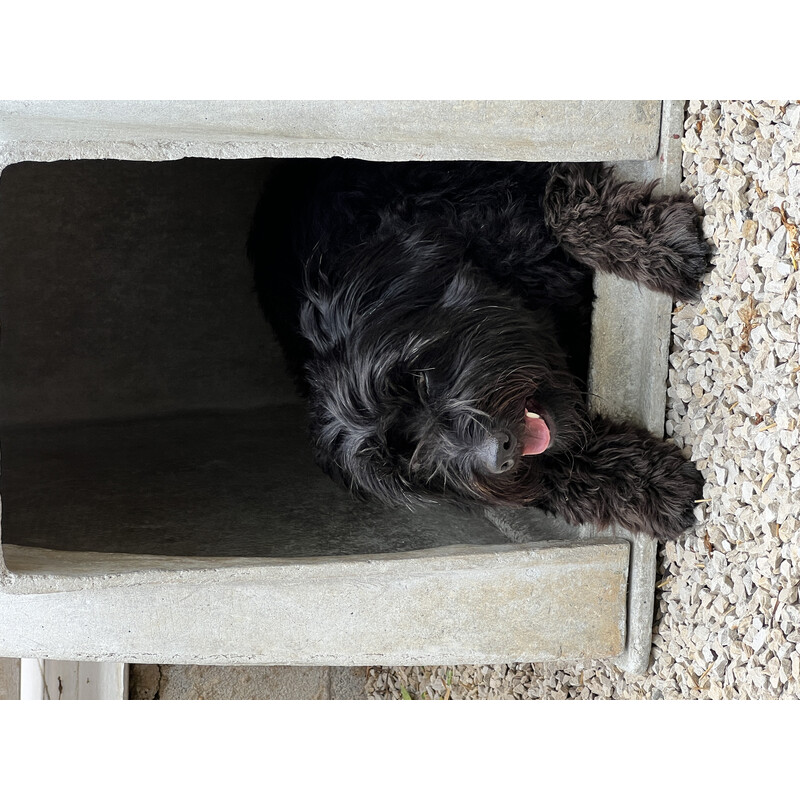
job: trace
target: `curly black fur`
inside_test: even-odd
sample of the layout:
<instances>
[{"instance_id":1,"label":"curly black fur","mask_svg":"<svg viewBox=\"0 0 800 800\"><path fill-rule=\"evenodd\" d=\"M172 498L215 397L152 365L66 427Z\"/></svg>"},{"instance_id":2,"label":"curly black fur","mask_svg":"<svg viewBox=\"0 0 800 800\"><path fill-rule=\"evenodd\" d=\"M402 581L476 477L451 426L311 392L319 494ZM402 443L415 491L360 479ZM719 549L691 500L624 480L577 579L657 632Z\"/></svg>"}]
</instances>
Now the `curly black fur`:
<instances>
[{"instance_id":1,"label":"curly black fur","mask_svg":"<svg viewBox=\"0 0 800 800\"><path fill-rule=\"evenodd\" d=\"M284 162L277 168L257 210L248 246L260 299L310 407L310 435L317 459L324 470L355 493L395 505L447 499L462 505L538 506L576 523L617 524L667 540L692 527L694 502L700 497L702 477L677 449L634 426L589 415L584 388L592 296L592 269L609 271L682 299L693 297L707 264L692 203L681 197L653 197L654 186L620 182L601 165L468 162L383 164L334 159ZM545 421L550 442L543 452L523 456L527 410Z\"/></svg>"}]
</instances>

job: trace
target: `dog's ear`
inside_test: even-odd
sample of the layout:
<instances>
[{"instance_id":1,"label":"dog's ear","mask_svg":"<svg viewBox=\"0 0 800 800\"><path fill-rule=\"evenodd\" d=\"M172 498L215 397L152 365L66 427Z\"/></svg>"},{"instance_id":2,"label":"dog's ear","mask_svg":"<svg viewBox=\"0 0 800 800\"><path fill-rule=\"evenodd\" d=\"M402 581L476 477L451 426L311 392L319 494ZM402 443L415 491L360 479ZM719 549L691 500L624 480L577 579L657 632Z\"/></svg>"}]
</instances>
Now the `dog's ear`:
<instances>
[{"instance_id":1,"label":"dog's ear","mask_svg":"<svg viewBox=\"0 0 800 800\"><path fill-rule=\"evenodd\" d=\"M311 435L316 462L330 477L357 498L364 500L378 500L385 505L397 508L405 507L410 509L434 501L413 490L407 472L406 465L398 464L397 456L383 437L372 434L361 437L340 433L333 444L323 444L316 438L313 424ZM394 440L393 445L399 444Z\"/></svg>"},{"instance_id":2,"label":"dog's ear","mask_svg":"<svg viewBox=\"0 0 800 800\"><path fill-rule=\"evenodd\" d=\"M324 354L349 337L353 329L356 320L360 315L360 305L359 298L366 289L356 275L353 280L333 287L323 270L317 269L312 280L307 275L304 293L305 300L301 305L299 315L300 333L309 340L317 354Z\"/></svg>"},{"instance_id":3,"label":"dog's ear","mask_svg":"<svg viewBox=\"0 0 800 800\"><path fill-rule=\"evenodd\" d=\"M341 338L343 331L333 318L332 305L329 300L319 293L309 296L307 292L307 300L302 303L299 314L300 322L300 332L311 344L316 354L324 354L330 351Z\"/></svg>"}]
</instances>

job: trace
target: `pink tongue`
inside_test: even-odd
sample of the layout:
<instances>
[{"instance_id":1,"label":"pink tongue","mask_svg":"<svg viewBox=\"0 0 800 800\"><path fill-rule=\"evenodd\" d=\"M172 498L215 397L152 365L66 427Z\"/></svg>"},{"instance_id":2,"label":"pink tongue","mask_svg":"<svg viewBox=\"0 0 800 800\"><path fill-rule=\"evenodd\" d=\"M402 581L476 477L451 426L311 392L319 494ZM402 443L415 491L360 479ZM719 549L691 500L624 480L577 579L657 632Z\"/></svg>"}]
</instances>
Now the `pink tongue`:
<instances>
[{"instance_id":1,"label":"pink tongue","mask_svg":"<svg viewBox=\"0 0 800 800\"><path fill-rule=\"evenodd\" d=\"M546 450L550 443L550 432L546 424L543 419L530 417L526 412L525 419L525 431L522 452L523 456L539 454Z\"/></svg>"}]
</instances>

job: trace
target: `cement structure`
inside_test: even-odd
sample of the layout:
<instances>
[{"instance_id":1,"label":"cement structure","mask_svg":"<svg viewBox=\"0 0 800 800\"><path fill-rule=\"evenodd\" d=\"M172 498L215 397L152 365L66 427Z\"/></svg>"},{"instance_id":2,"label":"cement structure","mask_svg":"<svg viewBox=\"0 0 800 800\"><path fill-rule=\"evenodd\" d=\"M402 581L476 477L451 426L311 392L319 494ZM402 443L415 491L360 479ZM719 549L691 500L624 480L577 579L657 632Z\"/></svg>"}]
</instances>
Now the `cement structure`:
<instances>
[{"instance_id":1,"label":"cement structure","mask_svg":"<svg viewBox=\"0 0 800 800\"><path fill-rule=\"evenodd\" d=\"M446 508L419 515L380 512L349 500L316 471L302 447L302 414L253 295L243 247L251 210L273 158L345 156L372 159L605 160L633 178L661 177L666 191L678 191L681 102L499 102L1 103L0 113L0 319L2 323L0 424L2 519L0 574L0 657L144 663L328 665L485 663L605 657L634 672L648 667L655 573L655 542L620 531L575 530L532 511L465 517ZM602 275L596 281L591 384L598 408L663 434L670 300Z\"/></svg>"}]
</instances>

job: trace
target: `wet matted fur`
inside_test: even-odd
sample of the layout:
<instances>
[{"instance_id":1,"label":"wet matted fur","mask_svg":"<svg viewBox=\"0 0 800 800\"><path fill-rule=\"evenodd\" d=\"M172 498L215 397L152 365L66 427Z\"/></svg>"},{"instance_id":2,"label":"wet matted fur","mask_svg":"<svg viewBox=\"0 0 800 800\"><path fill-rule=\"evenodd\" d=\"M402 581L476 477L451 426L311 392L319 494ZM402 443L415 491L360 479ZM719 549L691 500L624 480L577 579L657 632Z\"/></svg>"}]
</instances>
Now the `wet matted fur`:
<instances>
[{"instance_id":1,"label":"wet matted fur","mask_svg":"<svg viewBox=\"0 0 800 800\"><path fill-rule=\"evenodd\" d=\"M682 300L693 298L707 265L694 207L686 197L654 197L654 186L620 181L602 165L474 162L377 163L332 159L287 161L277 167L257 209L248 246L260 299L310 411L310 437L317 461L327 473L357 495L406 506L445 500L463 505L537 506L575 523L616 524L666 540L678 536L693 525L695 501L701 496L702 477L677 448L634 426L589 414L585 387L594 270L607 271Z\"/></svg>"}]
</instances>

